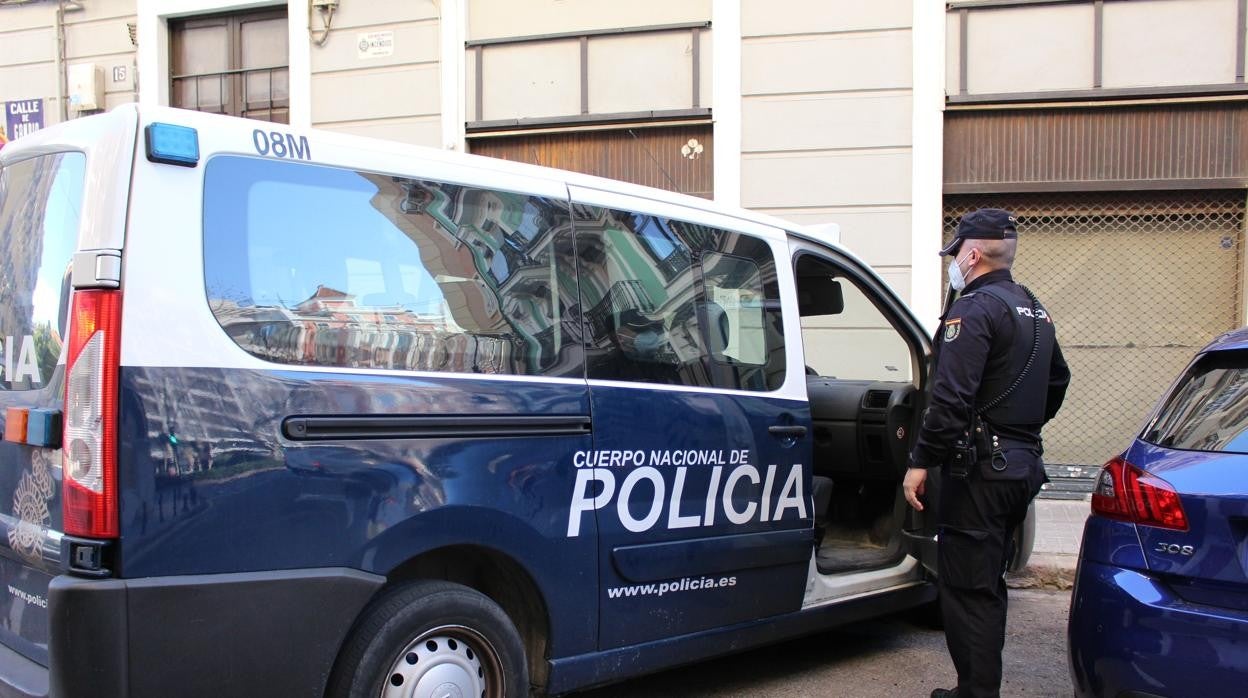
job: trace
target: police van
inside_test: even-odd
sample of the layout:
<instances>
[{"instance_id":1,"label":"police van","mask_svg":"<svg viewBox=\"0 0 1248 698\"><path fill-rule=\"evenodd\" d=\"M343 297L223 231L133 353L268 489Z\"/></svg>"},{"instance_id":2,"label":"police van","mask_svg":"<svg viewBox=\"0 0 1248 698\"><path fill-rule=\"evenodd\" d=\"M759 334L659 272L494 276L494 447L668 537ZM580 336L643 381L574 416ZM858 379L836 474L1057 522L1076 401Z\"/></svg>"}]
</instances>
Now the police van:
<instances>
[{"instance_id":1,"label":"police van","mask_svg":"<svg viewBox=\"0 0 1248 698\"><path fill-rule=\"evenodd\" d=\"M881 277L845 249L778 220L680 195L551 169L195 112L127 106L24 136L0 152L0 404L4 437L0 451L0 694L27 696L514 696L563 693L934 601L931 527L905 505L899 489L923 400L929 341L920 325Z\"/></svg>"}]
</instances>

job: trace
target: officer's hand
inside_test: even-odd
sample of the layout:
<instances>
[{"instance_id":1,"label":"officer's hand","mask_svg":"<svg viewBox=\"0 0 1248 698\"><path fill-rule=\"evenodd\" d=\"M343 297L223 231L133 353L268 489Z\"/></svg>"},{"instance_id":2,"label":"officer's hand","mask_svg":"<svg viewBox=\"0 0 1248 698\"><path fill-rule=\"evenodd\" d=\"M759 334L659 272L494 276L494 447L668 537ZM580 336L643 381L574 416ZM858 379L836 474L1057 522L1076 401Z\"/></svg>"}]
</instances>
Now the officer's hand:
<instances>
[{"instance_id":1,"label":"officer's hand","mask_svg":"<svg viewBox=\"0 0 1248 698\"><path fill-rule=\"evenodd\" d=\"M909 468L905 476L903 483L903 490L906 499L913 508L917 511L923 511L924 507L919 497L923 495L925 491L925 483L927 476L927 470L922 468Z\"/></svg>"}]
</instances>

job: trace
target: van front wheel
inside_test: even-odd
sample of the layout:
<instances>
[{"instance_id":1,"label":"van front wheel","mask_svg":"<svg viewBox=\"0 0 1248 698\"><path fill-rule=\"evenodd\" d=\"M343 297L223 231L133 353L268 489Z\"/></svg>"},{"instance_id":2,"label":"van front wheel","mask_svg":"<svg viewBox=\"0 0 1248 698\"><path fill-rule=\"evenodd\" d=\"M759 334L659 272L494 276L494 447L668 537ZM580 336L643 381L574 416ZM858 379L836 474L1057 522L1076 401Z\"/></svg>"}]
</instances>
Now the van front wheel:
<instances>
[{"instance_id":1,"label":"van front wheel","mask_svg":"<svg viewBox=\"0 0 1248 698\"><path fill-rule=\"evenodd\" d=\"M356 698L429 698L454 695L464 698L521 698L529 694L527 666L520 636L505 612L494 601L468 587L447 582L431 581L407 584L386 593L366 610L343 650L331 681L330 696Z\"/></svg>"}]
</instances>

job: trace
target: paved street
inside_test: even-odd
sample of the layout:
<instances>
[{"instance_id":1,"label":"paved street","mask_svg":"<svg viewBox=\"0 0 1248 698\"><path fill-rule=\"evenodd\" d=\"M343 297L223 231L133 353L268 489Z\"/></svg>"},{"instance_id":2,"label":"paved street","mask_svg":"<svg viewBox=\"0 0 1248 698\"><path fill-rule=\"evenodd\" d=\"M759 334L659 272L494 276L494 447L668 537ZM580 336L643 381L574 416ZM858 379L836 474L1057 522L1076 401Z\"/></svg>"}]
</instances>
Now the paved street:
<instances>
[{"instance_id":1,"label":"paved street","mask_svg":"<svg viewBox=\"0 0 1248 698\"><path fill-rule=\"evenodd\" d=\"M905 696L926 697L933 687L950 684L954 676L941 633L912 622L904 614L855 624L837 630L741 654L708 661L576 695L580 698L636 698L736 696L743 697L795 696L863 698ZM1069 696L1071 690L1065 660L1065 627L1070 592L1012 589L1003 696ZM1091 509L1088 501L1037 500L1037 530L1032 564L1054 568L1072 576L1085 518ZM211 501L213 488L237 487L236 480L204 485L199 497ZM215 506L201 516L237 517L239 512ZM1051 584L1055 575L1039 574L1028 578ZM187 539L177 535L168 537L169 544Z\"/></svg>"},{"instance_id":2,"label":"paved street","mask_svg":"<svg viewBox=\"0 0 1248 698\"><path fill-rule=\"evenodd\" d=\"M926 628L901 615L850 625L838 630L742 654L713 660L581 694L577 698L621 698L637 696L826 696L877 697L927 696L931 688L949 685L954 675L941 632ZM1013 589L1011 599L1003 696L1069 696L1071 688L1065 660L1065 625L1068 613L1069 592ZM1053 571L1057 574L1022 575L1022 579L1039 580L1050 585L1058 578L1072 578L1084 525L1091 507L1087 500L1037 500L1037 530L1031 566Z\"/></svg>"},{"instance_id":3,"label":"paved street","mask_svg":"<svg viewBox=\"0 0 1248 698\"><path fill-rule=\"evenodd\" d=\"M712 660L580 694L576 698L608 698L678 696L698 697L843 696L856 698L887 697L926 697L932 688L951 685L954 676L941 632L919 626L904 616L892 616L737 655ZM1072 690L1065 659L1065 627L1068 611L1068 592L1013 590L1011 602L1002 696L1069 696Z\"/></svg>"}]
</instances>

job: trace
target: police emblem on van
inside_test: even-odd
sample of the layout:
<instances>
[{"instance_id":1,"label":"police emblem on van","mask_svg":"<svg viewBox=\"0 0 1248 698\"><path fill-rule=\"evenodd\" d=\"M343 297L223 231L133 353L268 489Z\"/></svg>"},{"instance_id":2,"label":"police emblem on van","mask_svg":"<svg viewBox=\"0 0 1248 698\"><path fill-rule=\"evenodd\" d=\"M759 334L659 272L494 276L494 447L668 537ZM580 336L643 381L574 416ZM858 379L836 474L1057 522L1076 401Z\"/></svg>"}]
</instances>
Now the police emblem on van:
<instances>
[{"instance_id":1,"label":"police emblem on van","mask_svg":"<svg viewBox=\"0 0 1248 698\"><path fill-rule=\"evenodd\" d=\"M31 456L31 469L22 475L14 493L13 514L19 521L9 529L7 537L12 550L25 558L35 560L40 559L43 532L50 520L49 502L55 493L55 485L52 475L52 459L61 457L61 450L34 449Z\"/></svg>"},{"instance_id":2,"label":"police emblem on van","mask_svg":"<svg viewBox=\"0 0 1248 698\"><path fill-rule=\"evenodd\" d=\"M944 342L950 342L956 339L960 335L961 319L959 318L949 319L945 324L944 337Z\"/></svg>"}]
</instances>

